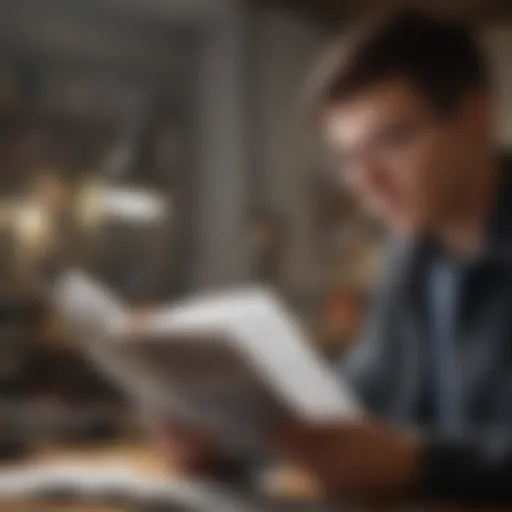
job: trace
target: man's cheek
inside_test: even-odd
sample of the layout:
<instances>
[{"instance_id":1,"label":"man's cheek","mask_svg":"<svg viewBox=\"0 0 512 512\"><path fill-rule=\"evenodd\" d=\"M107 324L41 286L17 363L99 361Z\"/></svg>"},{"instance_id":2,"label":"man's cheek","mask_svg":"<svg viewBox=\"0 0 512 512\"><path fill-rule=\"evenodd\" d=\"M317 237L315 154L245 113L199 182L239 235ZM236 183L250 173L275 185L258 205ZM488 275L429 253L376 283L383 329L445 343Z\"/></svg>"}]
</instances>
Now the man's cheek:
<instances>
[{"instance_id":1,"label":"man's cheek","mask_svg":"<svg viewBox=\"0 0 512 512\"><path fill-rule=\"evenodd\" d=\"M362 205L366 213L372 216L377 218L381 218L386 217L388 213L388 209L383 198L377 194L373 193L367 193L361 195Z\"/></svg>"},{"instance_id":2,"label":"man's cheek","mask_svg":"<svg viewBox=\"0 0 512 512\"><path fill-rule=\"evenodd\" d=\"M424 222L425 207L423 201L423 195L421 190L414 187L412 183L408 183L402 180L397 186L393 196L384 201L378 206L379 212L394 229L407 232L414 231Z\"/></svg>"},{"instance_id":3,"label":"man's cheek","mask_svg":"<svg viewBox=\"0 0 512 512\"><path fill-rule=\"evenodd\" d=\"M352 194L360 203L365 212L372 214L375 214L376 212L378 201L378 193L373 189L365 184L361 183L362 182L353 181L350 186L350 190Z\"/></svg>"},{"instance_id":4,"label":"man's cheek","mask_svg":"<svg viewBox=\"0 0 512 512\"><path fill-rule=\"evenodd\" d=\"M412 213L423 210L425 201L429 194L430 183L425 179L426 175L421 168L417 168L401 175L399 180L396 181L398 191L397 194L404 209Z\"/></svg>"}]
</instances>

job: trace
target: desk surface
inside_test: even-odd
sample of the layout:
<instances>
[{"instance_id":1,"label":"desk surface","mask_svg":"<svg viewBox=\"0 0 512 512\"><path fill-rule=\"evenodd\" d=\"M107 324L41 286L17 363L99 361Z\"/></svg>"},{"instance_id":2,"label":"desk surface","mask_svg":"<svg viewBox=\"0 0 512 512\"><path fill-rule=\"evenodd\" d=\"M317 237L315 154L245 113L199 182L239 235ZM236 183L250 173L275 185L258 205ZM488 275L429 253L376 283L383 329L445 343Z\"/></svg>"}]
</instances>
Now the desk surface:
<instances>
[{"instance_id":1,"label":"desk surface","mask_svg":"<svg viewBox=\"0 0 512 512\"><path fill-rule=\"evenodd\" d=\"M98 469L103 464L123 464L144 476L153 476L158 477L169 473L168 463L146 444L119 444L106 446L73 448L67 448L52 446L41 447L34 455L25 460L23 464L32 467L46 464L50 462L70 462ZM281 495L309 499L318 495L319 491L311 480L304 475L289 468L279 468L268 477L266 484L270 491ZM9 503L1 502L0 509L14 512L125 512L125 508L76 505L30 503ZM457 510L453 507L440 507L435 509L449 512ZM20 463L15 465L20 468Z\"/></svg>"},{"instance_id":2,"label":"desk surface","mask_svg":"<svg viewBox=\"0 0 512 512\"><path fill-rule=\"evenodd\" d=\"M65 448L58 446L43 446L31 456L19 463L15 464L16 467L34 467L51 463L68 462L86 467L90 466L92 471L103 464L124 464L145 476L150 475L158 476L164 474L166 467L164 462L146 446L140 445L118 444L114 445L82 448ZM16 512L125 512L125 507L102 506L48 503L1 502L1 509ZM0 466L5 468L10 466Z\"/></svg>"}]
</instances>

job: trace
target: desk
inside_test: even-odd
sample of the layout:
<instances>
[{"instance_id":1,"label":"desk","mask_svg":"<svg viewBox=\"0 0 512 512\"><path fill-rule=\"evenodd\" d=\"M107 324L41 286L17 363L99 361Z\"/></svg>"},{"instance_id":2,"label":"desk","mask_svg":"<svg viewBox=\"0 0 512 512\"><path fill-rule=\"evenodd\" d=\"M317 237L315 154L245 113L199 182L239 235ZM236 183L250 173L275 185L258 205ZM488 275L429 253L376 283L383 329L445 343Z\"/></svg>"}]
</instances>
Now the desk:
<instances>
[{"instance_id":1,"label":"desk","mask_svg":"<svg viewBox=\"0 0 512 512\"><path fill-rule=\"evenodd\" d=\"M52 463L70 463L94 470L104 465L125 466L144 477L168 475L172 470L163 456L159 456L148 444L132 444L120 443L106 446L71 448L66 448L55 446L44 446L38 449L36 453L24 460L22 464L14 464L17 468L25 466L31 468ZM314 494L314 490L310 483L296 472L282 470L274 473L269 477L265 479L265 485L272 492L287 496L311 498ZM123 508L100 507L56 504L26 503L10 503L0 502L0 509L15 512L80 512L84 511L111 512L122 512Z\"/></svg>"},{"instance_id":2,"label":"desk","mask_svg":"<svg viewBox=\"0 0 512 512\"><path fill-rule=\"evenodd\" d=\"M165 474L169 474L168 463L146 444L119 444L82 448L66 448L51 446L42 447L32 456L25 460L24 464L31 467L47 464L53 462L70 462L94 469L104 464L121 464L131 468L142 476L151 476L160 477ZM279 468L266 479L265 486L272 493L297 499L312 499L319 496L319 489L307 476L290 468ZM65 504L34 503L28 504L20 502L12 503L0 502L1 511L17 512L126 512L126 508L85 505ZM444 512L452 512L465 509L454 507L437 507L434 509ZM490 509L481 508L488 512Z\"/></svg>"},{"instance_id":3,"label":"desk","mask_svg":"<svg viewBox=\"0 0 512 512\"><path fill-rule=\"evenodd\" d=\"M134 469L138 473L145 476L162 476L170 471L165 460L161 457L146 444L119 443L119 444L102 445L94 447L67 448L51 446L43 446L31 457L26 459L25 463L32 466L41 464L42 465L52 462L71 462L93 468L103 464L119 463Z\"/></svg>"},{"instance_id":4,"label":"desk","mask_svg":"<svg viewBox=\"0 0 512 512\"><path fill-rule=\"evenodd\" d=\"M149 449L148 445L124 444L83 448L66 448L51 446L41 447L36 453L15 466L19 468L20 466L33 467L50 463L61 463L68 462L90 467L92 471L104 464L121 464L131 468L142 476L161 476L167 472L165 461ZM17 501L13 503L9 502L0 502L0 509L11 512L126 512L124 507L70 504L36 503L25 503ZM10 466L0 466L7 469Z\"/></svg>"}]
</instances>

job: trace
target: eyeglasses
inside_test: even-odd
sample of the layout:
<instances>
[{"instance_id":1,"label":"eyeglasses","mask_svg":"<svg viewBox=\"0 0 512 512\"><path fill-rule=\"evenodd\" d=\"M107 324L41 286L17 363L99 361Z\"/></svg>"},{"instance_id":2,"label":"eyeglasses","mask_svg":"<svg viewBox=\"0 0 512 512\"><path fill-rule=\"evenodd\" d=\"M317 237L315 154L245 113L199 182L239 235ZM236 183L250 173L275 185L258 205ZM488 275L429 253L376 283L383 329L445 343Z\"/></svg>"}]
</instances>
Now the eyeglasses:
<instances>
[{"instance_id":1,"label":"eyeglasses","mask_svg":"<svg viewBox=\"0 0 512 512\"><path fill-rule=\"evenodd\" d=\"M342 151L335 154L336 163L335 167L338 180L346 184L358 169L365 168L368 162L395 162L407 156L431 131L435 125L432 119L422 119L424 120L405 121L391 125L377 132L358 148L348 151Z\"/></svg>"}]
</instances>

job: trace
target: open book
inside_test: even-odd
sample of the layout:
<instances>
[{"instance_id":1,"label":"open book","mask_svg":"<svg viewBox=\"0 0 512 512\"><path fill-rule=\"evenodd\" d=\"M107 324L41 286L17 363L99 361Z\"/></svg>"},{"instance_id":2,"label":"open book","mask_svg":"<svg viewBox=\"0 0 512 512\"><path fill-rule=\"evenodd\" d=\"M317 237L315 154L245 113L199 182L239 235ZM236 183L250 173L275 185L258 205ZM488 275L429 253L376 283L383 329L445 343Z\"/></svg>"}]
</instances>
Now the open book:
<instances>
[{"instance_id":1,"label":"open book","mask_svg":"<svg viewBox=\"0 0 512 512\"><path fill-rule=\"evenodd\" d=\"M169 417L182 418L216 430L222 440L236 448L262 450L267 427L284 418L293 418L310 422L340 420L360 414L361 410L356 400L315 351L297 323L274 294L266 288L256 287L209 294L152 310L144 315L134 315L108 290L81 272L70 272L59 280L54 292L55 301L64 320L74 327L79 342L96 363L137 401L147 409Z\"/></svg>"}]
</instances>

